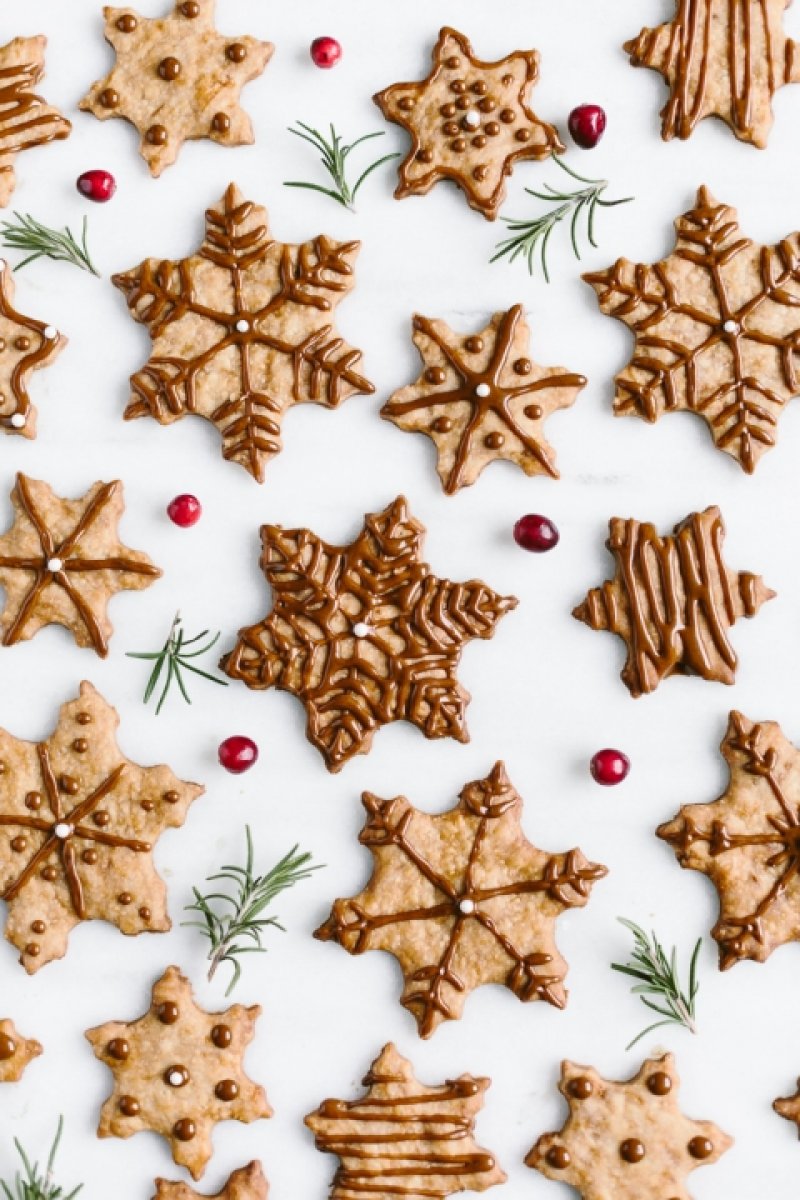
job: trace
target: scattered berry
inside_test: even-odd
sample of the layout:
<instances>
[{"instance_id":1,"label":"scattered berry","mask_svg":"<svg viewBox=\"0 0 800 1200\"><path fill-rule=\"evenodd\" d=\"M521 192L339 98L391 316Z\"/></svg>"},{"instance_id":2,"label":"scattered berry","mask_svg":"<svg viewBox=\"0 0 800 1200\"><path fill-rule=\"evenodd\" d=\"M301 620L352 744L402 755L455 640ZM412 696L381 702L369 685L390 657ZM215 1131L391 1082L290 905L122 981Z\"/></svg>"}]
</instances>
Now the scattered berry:
<instances>
[{"instance_id":1,"label":"scattered berry","mask_svg":"<svg viewBox=\"0 0 800 1200\"><path fill-rule=\"evenodd\" d=\"M95 202L102 203L106 202L112 198L116 190L116 182L114 177L110 172L96 168L80 175L76 182L77 189L85 197Z\"/></svg>"},{"instance_id":2,"label":"scattered berry","mask_svg":"<svg viewBox=\"0 0 800 1200\"><path fill-rule=\"evenodd\" d=\"M224 740L218 747L218 756L220 764L229 772L235 774L240 774L251 768L257 761L259 752L256 743L250 738L240 735L234 735Z\"/></svg>"},{"instance_id":3,"label":"scattered berry","mask_svg":"<svg viewBox=\"0 0 800 1200\"><path fill-rule=\"evenodd\" d=\"M182 528L190 527L197 523L202 514L202 507L199 501L193 494L180 494L173 499L167 507L167 513L172 522Z\"/></svg>"},{"instance_id":4,"label":"scattered berry","mask_svg":"<svg viewBox=\"0 0 800 1200\"><path fill-rule=\"evenodd\" d=\"M328 36L324 36L315 39L311 44L310 52L313 63L319 68L330 69L338 63L342 55L342 47L336 39Z\"/></svg>"},{"instance_id":5,"label":"scattered berry","mask_svg":"<svg viewBox=\"0 0 800 1200\"><path fill-rule=\"evenodd\" d=\"M595 147L603 136L607 121L605 111L599 105L591 104L584 104L573 109L569 116L568 123L570 135L578 147L585 149L590 149Z\"/></svg>"},{"instance_id":6,"label":"scattered berry","mask_svg":"<svg viewBox=\"0 0 800 1200\"><path fill-rule=\"evenodd\" d=\"M518 520L514 526L513 535L516 542L520 547L528 551L539 553L549 551L557 545L560 537L557 527L546 517L539 514L527 514Z\"/></svg>"},{"instance_id":7,"label":"scattered berry","mask_svg":"<svg viewBox=\"0 0 800 1200\"><path fill-rule=\"evenodd\" d=\"M590 761L590 771L595 781L602 786L612 786L622 782L628 775L630 768L630 761L626 755L620 751L612 748L606 748L597 752Z\"/></svg>"}]
</instances>

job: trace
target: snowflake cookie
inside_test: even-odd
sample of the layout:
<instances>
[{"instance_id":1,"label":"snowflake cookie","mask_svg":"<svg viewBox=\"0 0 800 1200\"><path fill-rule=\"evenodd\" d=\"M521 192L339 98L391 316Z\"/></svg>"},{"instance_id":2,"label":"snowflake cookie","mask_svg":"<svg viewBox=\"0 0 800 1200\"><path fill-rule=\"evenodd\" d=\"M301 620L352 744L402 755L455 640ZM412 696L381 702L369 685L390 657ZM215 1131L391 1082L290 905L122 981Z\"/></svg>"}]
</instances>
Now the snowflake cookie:
<instances>
[{"instance_id":1,"label":"snowflake cookie","mask_svg":"<svg viewBox=\"0 0 800 1200\"><path fill-rule=\"evenodd\" d=\"M528 357L530 333L521 304L495 314L481 333L465 336L454 332L444 321L413 316L413 339L425 367L418 381L393 393L381 411L382 416L404 430L426 433L434 442L438 456L437 470L445 492L452 494L473 483L491 460L504 459L513 462L528 475L545 474L558 478L554 452L544 436L544 421L554 411L571 406L586 383L585 377L559 368L541 368Z\"/></svg>"},{"instance_id":2,"label":"snowflake cookie","mask_svg":"<svg viewBox=\"0 0 800 1200\"><path fill-rule=\"evenodd\" d=\"M114 1091L102 1107L97 1136L127 1138L140 1131L154 1131L169 1141L174 1161L188 1169L195 1180L200 1179L212 1154L211 1134L216 1123L231 1119L246 1123L273 1116L263 1088L251 1081L245 1073L242 1060L262 1010L258 1005L247 1008L237 1004L222 1012L209 1013L196 1005L189 980L173 965L153 986L150 1010L132 1022L109 1022L85 1033L97 1056L114 1074Z\"/></svg>"},{"instance_id":3,"label":"snowflake cookie","mask_svg":"<svg viewBox=\"0 0 800 1200\"><path fill-rule=\"evenodd\" d=\"M269 1189L260 1161L253 1161L245 1167L233 1172L222 1190L211 1196L206 1196L196 1191L185 1183L167 1181L163 1179L156 1179L156 1192L151 1200L267 1200Z\"/></svg>"},{"instance_id":4,"label":"snowflake cookie","mask_svg":"<svg viewBox=\"0 0 800 1200\"><path fill-rule=\"evenodd\" d=\"M330 1200L350 1200L366 1192L381 1198L400 1196L441 1200L460 1191L480 1192L507 1180L492 1154L477 1146L473 1138L476 1116L483 1106L485 1093L491 1080L464 1075L433 1087L417 1082L411 1063L400 1055L392 1044L386 1045L363 1080L366 1094L356 1101L329 1099L305 1119L320 1151L335 1154L341 1160L330 1191Z\"/></svg>"},{"instance_id":5,"label":"snowflake cookie","mask_svg":"<svg viewBox=\"0 0 800 1200\"><path fill-rule=\"evenodd\" d=\"M197 254L177 262L149 259L131 271L115 275L112 282L124 293L133 318L147 326L153 341L153 356L131 380L133 395L125 414L126 420L149 415L165 426L193 413L214 423L222 436L224 458L239 464L261 483L268 463L282 449L281 424L287 408L308 401L333 409L354 393L370 394L374 387L355 370L362 356L336 333L332 320L333 310L354 285L353 263L361 245L356 241L338 243L322 235L298 246L277 242L270 236L266 210L246 200L234 185L230 185L220 203L206 211L206 239Z\"/></svg>"},{"instance_id":6,"label":"snowflake cookie","mask_svg":"<svg viewBox=\"0 0 800 1200\"><path fill-rule=\"evenodd\" d=\"M0 1083L11 1083L19 1081L30 1062L43 1053L43 1048L37 1040L23 1038L17 1031L12 1021L6 1018L0 1020Z\"/></svg>"},{"instance_id":7,"label":"snowflake cookie","mask_svg":"<svg viewBox=\"0 0 800 1200\"><path fill-rule=\"evenodd\" d=\"M552 855L529 843L521 827L522 801L508 779L502 763L497 763L487 778L466 784L455 807L434 817L417 810L404 797L382 800L368 792L362 797L368 818L359 840L374 854L373 876L363 892L349 900L336 900L330 918L314 935L323 940L335 940L353 955L379 948L395 955L406 979L402 1003L415 1016L421 1037L428 1038L443 1020L460 1018L468 993L486 983L503 984L523 1001L542 1000L563 1009L568 995L563 983L568 968L555 944L555 921L566 909L585 906L594 883L608 873L604 866L586 861L579 849Z\"/></svg>"},{"instance_id":8,"label":"snowflake cookie","mask_svg":"<svg viewBox=\"0 0 800 1200\"><path fill-rule=\"evenodd\" d=\"M130 8L104 8L105 37L116 53L116 65L107 76L93 85L78 107L102 120L120 116L135 126L141 136L140 153L156 177L176 159L185 140L207 138L227 147L253 143L254 137L251 121L238 102L243 86L263 73L275 46L251 37L225 37L214 28L215 0L178 0L171 15L162 18L146 19Z\"/></svg>"},{"instance_id":9,"label":"snowflake cookie","mask_svg":"<svg viewBox=\"0 0 800 1200\"><path fill-rule=\"evenodd\" d=\"M33 91L44 75L44 57L47 40L43 35L28 38L18 37L0 48L0 208L8 205L16 185L14 160L19 152L69 137L72 126L59 112Z\"/></svg>"},{"instance_id":10,"label":"snowflake cookie","mask_svg":"<svg viewBox=\"0 0 800 1200\"><path fill-rule=\"evenodd\" d=\"M735 208L717 203L705 187L699 189L695 207L676 220L677 242L671 255L652 266L620 259L608 270L587 274L583 277L596 291L602 311L626 324L636 336L631 363L616 377L615 415L636 415L652 423L668 412L688 411L706 420L716 446L733 457L748 474L753 472L761 456L775 445L778 418L789 401L800 392L800 234L792 233L773 246L761 246L742 235Z\"/></svg>"},{"instance_id":11,"label":"snowflake cookie","mask_svg":"<svg viewBox=\"0 0 800 1200\"><path fill-rule=\"evenodd\" d=\"M559 1088L571 1112L561 1132L542 1135L527 1157L525 1163L550 1179L572 1185L584 1200L656 1200L689 1200L685 1181L696 1167L714 1164L731 1146L734 1140L709 1121L695 1121L682 1114L678 1103L679 1080L671 1053L660 1058L646 1060L634 1078L623 1082L607 1081L592 1068L564 1061Z\"/></svg>"},{"instance_id":12,"label":"snowflake cookie","mask_svg":"<svg viewBox=\"0 0 800 1200\"><path fill-rule=\"evenodd\" d=\"M321 752L330 771L336 772L354 755L368 752L376 729L400 719L413 723L429 738L453 737L462 742L469 741L464 715L470 697L455 676L464 645L475 639L491 639L499 619L518 604L514 597L502 597L477 580L459 584L437 578L421 559L425 528L410 515L405 498L400 496L385 511L366 515L363 531L346 547L330 545L309 530L263 526L261 566L273 593L273 610L263 621L240 631L237 645L220 663L228 675L259 691L273 686L296 695L307 709L307 737Z\"/></svg>"},{"instance_id":13,"label":"snowflake cookie","mask_svg":"<svg viewBox=\"0 0 800 1200\"><path fill-rule=\"evenodd\" d=\"M14 307L15 284L13 270L4 260L0 259L0 428L4 433L21 435L32 440L36 433L36 410L29 397L27 385L30 374L52 363L67 343L67 338L53 326L31 317L23 315Z\"/></svg>"}]
</instances>

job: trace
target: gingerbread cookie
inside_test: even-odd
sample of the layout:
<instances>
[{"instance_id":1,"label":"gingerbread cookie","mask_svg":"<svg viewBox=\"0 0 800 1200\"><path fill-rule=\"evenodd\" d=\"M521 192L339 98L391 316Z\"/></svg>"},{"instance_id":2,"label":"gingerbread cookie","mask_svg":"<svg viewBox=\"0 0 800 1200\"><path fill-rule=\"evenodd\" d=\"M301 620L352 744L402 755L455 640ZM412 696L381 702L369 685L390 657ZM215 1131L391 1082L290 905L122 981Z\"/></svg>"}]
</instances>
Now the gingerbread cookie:
<instances>
[{"instance_id":1,"label":"gingerbread cookie","mask_svg":"<svg viewBox=\"0 0 800 1200\"><path fill-rule=\"evenodd\" d=\"M361 243L336 242L322 235L298 246L277 242L269 235L266 209L245 200L235 185L230 185L220 203L206 212L206 239L197 254L177 262L148 259L134 270L113 276L113 282L124 293L133 318L149 327L154 350L145 367L131 378L133 395L125 414L126 420L149 415L165 426L193 413L215 423L223 439L223 457L240 464L261 483L268 463L282 449L281 424L287 408L308 401L333 409L354 393L371 394L375 388L355 370L362 355L337 335L330 315L354 284L353 264Z\"/></svg>"},{"instance_id":2,"label":"gingerbread cookie","mask_svg":"<svg viewBox=\"0 0 800 1200\"><path fill-rule=\"evenodd\" d=\"M483 1191L507 1179L492 1155L476 1145L474 1138L475 1117L483 1106L483 1096L491 1080L465 1075L432 1088L417 1082L411 1063L400 1055L392 1044L386 1045L363 1080L367 1093L358 1101L327 1100L304 1121L314 1134L318 1150L337 1155L341 1161L330 1191L330 1200L348 1200L367 1191L381 1197L403 1195L441 1200L459 1191Z\"/></svg>"},{"instance_id":3,"label":"gingerbread cookie","mask_svg":"<svg viewBox=\"0 0 800 1200\"><path fill-rule=\"evenodd\" d=\"M248 1078L241 1063L262 1009L258 1005L247 1008L237 1004L223 1012L209 1013L196 1005L189 980L174 965L153 985L150 1011L133 1022L109 1022L85 1033L97 1056L114 1074L114 1091L102 1107L97 1136L126 1138L146 1129L160 1134L169 1141L174 1162L187 1168L195 1180L200 1179L212 1154L211 1132L216 1124L229 1119L247 1123L273 1115L263 1089Z\"/></svg>"},{"instance_id":4,"label":"gingerbread cookie","mask_svg":"<svg viewBox=\"0 0 800 1200\"><path fill-rule=\"evenodd\" d=\"M142 590L163 574L144 553L128 549L119 540L117 529L124 507L121 482L95 483L79 501L58 497L48 484L18 473L11 497L15 517L11 528L0 537L0 585L5 591L5 605L0 616L3 645L8 646L31 638L42 628L56 623L71 631L78 646L92 648L102 657L106 657L113 627L106 613L109 600L120 590Z\"/></svg>"},{"instance_id":5,"label":"gingerbread cookie","mask_svg":"<svg viewBox=\"0 0 800 1200\"><path fill-rule=\"evenodd\" d=\"M676 220L677 240L673 253L653 266L620 259L609 269L582 277L596 290L602 312L625 323L636 336L631 361L616 378L615 415L637 415L652 423L668 412L687 411L705 419L717 447L732 456L748 474L753 472L762 454L775 445L778 418L789 401L800 392L796 358L800 336L800 234L792 233L775 246L762 246L741 235L735 208L718 204L704 186L698 190L696 206Z\"/></svg>"},{"instance_id":6,"label":"gingerbread cookie","mask_svg":"<svg viewBox=\"0 0 800 1200\"><path fill-rule=\"evenodd\" d=\"M764 149L773 122L772 99L776 90L786 84L800 81L800 60L797 43L786 37L783 26L784 12L792 0L675 0L675 19L656 28L645 28L623 46L634 66L656 69L664 78L671 94L661 114L663 139L688 138L701 120L712 115L722 119L739 139Z\"/></svg>"},{"instance_id":7,"label":"gingerbread cookie","mask_svg":"<svg viewBox=\"0 0 800 1200\"><path fill-rule=\"evenodd\" d=\"M15 286L13 271L5 261L0 258L0 428L6 434L17 434L32 439L36 433L36 410L31 402L27 387L29 377L33 372L49 365L67 344L67 340L55 327L19 313L13 305Z\"/></svg>"},{"instance_id":8,"label":"gingerbread cookie","mask_svg":"<svg viewBox=\"0 0 800 1200\"><path fill-rule=\"evenodd\" d=\"M106 77L93 85L78 107L103 120L118 116L133 124L141 136L140 153L156 178L176 160L185 140L207 138L226 146L250 145L254 140L252 122L238 103L243 86L263 73L275 46L251 37L225 37L214 26L215 0L178 0L170 16L152 19L142 17L131 8L104 8L105 37L116 53L116 65Z\"/></svg>"},{"instance_id":9,"label":"gingerbread cookie","mask_svg":"<svg viewBox=\"0 0 800 1200\"><path fill-rule=\"evenodd\" d=\"M480 334L465 336L456 333L443 321L413 316L413 339L425 368L417 382L392 394L380 414L403 430L423 432L433 440L438 454L437 472L448 495L474 483L486 465L497 458L515 462L527 475L546 474L558 478L554 452L544 436L544 420L554 411L571 406L587 380L562 368L540 368L528 356L530 333L521 304L495 314Z\"/></svg>"},{"instance_id":10,"label":"gingerbread cookie","mask_svg":"<svg viewBox=\"0 0 800 1200\"><path fill-rule=\"evenodd\" d=\"M44 56L47 40L43 35L28 38L18 37L0 48L0 208L8 204L16 186L15 159L19 152L57 140L63 140L69 136L72 125L60 112L32 90L44 75Z\"/></svg>"},{"instance_id":11,"label":"gingerbread cookie","mask_svg":"<svg viewBox=\"0 0 800 1200\"><path fill-rule=\"evenodd\" d=\"M314 935L322 940L335 940L353 955L375 948L390 952L399 962L405 981L402 1003L416 1019L421 1037L428 1038L443 1020L460 1018L468 993L486 983L504 984L522 1001L542 1000L563 1009L568 995L563 983L568 968L555 943L555 920L565 909L585 906L594 883L608 873L604 866L586 861L579 849L552 855L529 843L521 827L522 801L508 779L502 763L497 763L488 777L465 785L456 806L434 817L415 809L403 796L384 801L368 792L362 798L369 817L359 839L374 855L373 875L363 892L349 900L336 900L330 918Z\"/></svg>"},{"instance_id":12,"label":"gingerbread cookie","mask_svg":"<svg viewBox=\"0 0 800 1200\"><path fill-rule=\"evenodd\" d=\"M592 1068L564 1061L559 1088L571 1112L560 1133L543 1134L526 1158L526 1164L551 1179L573 1186L584 1200L631 1200L688 1198L686 1179L696 1167L714 1164L731 1146L734 1140L709 1121L695 1121L683 1115L678 1102L679 1079L672 1054L645 1061L636 1076L623 1082L607 1081Z\"/></svg>"},{"instance_id":13,"label":"gingerbread cookie","mask_svg":"<svg viewBox=\"0 0 800 1200\"><path fill-rule=\"evenodd\" d=\"M455 676L464 646L473 639L490 639L500 618L517 605L516 598L500 596L478 580L459 584L437 578L421 558L426 529L410 515L405 498L400 496L382 512L366 515L363 531L347 546L331 546L309 530L263 525L261 566L273 593L273 609L263 621L240 631L236 647L220 663L228 675L259 691L273 686L296 695L307 709L307 738L320 750L330 771L336 772L354 755L368 752L376 729L400 719L413 723L429 738L449 737L469 741L464 715L470 697Z\"/></svg>"},{"instance_id":14,"label":"gingerbread cookie","mask_svg":"<svg viewBox=\"0 0 800 1200\"><path fill-rule=\"evenodd\" d=\"M733 710L720 750L730 770L727 790L713 803L682 806L678 815L658 828L658 835L672 846L682 867L706 873L719 894L719 917L711 933L719 946L720 968L725 970L744 958L764 962L778 946L800 939L797 917L800 888L797 874L800 863L800 751L787 740L775 722L754 723Z\"/></svg>"},{"instance_id":15,"label":"gingerbread cookie","mask_svg":"<svg viewBox=\"0 0 800 1200\"><path fill-rule=\"evenodd\" d=\"M606 544L616 561L615 579L591 590L572 615L593 629L615 632L627 644L628 656L620 676L634 698L653 691L663 679L674 674L695 675L724 684L734 683L737 660L728 632L739 617L753 617L764 603L775 595L757 575L729 570L722 557L725 530L720 510L714 505L703 512L690 514L668 536L659 535L653 524L612 517Z\"/></svg>"},{"instance_id":16,"label":"gingerbread cookie","mask_svg":"<svg viewBox=\"0 0 800 1200\"><path fill-rule=\"evenodd\" d=\"M528 96L539 75L539 54L535 50L514 52L494 63L478 60L468 39L452 28L443 27L433 52L431 73L421 82L394 84L373 96L385 117L405 129L412 138L412 147L400 167L396 198L427 193L439 180L450 179L462 189L470 206L493 221L505 197L505 181L517 160L528 159L539 161L565 149L554 127L540 120L528 105Z\"/></svg>"},{"instance_id":17,"label":"gingerbread cookie","mask_svg":"<svg viewBox=\"0 0 800 1200\"><path fill-rule=\"evenodd\" d=\"M19 1081L30 1062L44 1052L39 1041L23 1038L17 1031L12 1021L7 1018L0 1020L0 1083L11 1083Z\"/></svg>"},{"instance_id":18,"label":"gingerbread cookie","mask_svg":"<svg viewBox=\"0 0 800 1200\"><path fill-rule=\"evenodd\" d=\"M260 1161L253 1161L247 1166L232 1173L223 1189L211 1197L205 1197L183 1182L172 1182L161 1179L156 1180L156 1193L152 1200L267 1200L269 1189Z\"/></svg>"},{"instance_id":19,"label":"gingerbread cookie","mask_svg":"<svg viewBox=\"0 0 800 1200\"><path fill-rule=\"evenodd\" d=\"M205 791L199 784L181 782L167 766L141 767L124 757L116 746L117 713L88 682L81 683L79 697L62 706L55 731L42 743L27 742L0 729L0 897L8 907L7 939L21 951L21 962L30 974L66 952L69 933L82 920L107 920L127 935L170 930L165 885L157 873L151 854L163 830L182 826L191 803Z\"/></svg>"},{"instance_id":20,"label":"gingerbread cookie","mask_svg":"<svg viewBox=\"0 0 800 1200\"><path fill-rule=\"evenodd\" d=\"M773 1103L773 1107L774 1111L784 1118L793 1122L798 1126L798 1131L800 1134L800 1079L798 1079L797 1090L793 1096L785 1098L778 1098Z\"/></svg>"}]
</instances>

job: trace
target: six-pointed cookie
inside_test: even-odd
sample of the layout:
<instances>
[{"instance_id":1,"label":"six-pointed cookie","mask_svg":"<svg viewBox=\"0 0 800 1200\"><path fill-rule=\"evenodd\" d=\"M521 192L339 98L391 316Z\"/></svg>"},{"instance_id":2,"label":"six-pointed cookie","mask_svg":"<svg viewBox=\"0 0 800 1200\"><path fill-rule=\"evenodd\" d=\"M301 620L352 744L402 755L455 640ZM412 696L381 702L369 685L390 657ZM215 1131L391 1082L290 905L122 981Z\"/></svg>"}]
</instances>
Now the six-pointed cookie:
<instances>
[{"instance_id":1,"label":"six-pointed cookie","mask_svg":"<svg viewBox=\"0 0 800 1200\"><path fill-rule=\"evenodd\" d=\"M0 537L0 585L5 591L5 603L0 618L3 645L8 646L32 638L40 629L53 624L62 625L72 633L78 646L93 648L102 658L108 654L108 642L113 628L106 612L109 601L118 591L146 589L162 573L144 553L129 549L120 542L117 527L124 510L121 482L96 483L77 501L58 496L48 484L18 473L11 497L15 520L9 530Z\"/></svg>"},{"instance_id":2,"label":"six-pointed cookie","mask_svg":"<svg viewBox=\"0 0 800 1200\"><path fill-rule=\"evenodd\" d=\"M423 81L393 84L373 97L386 118L404 128L412 138L412 147L399 168L399 182L395 192L397 198L426 193L440 180L450 179L462 189L470 206L493 221L505 196L505 181L516 161L524 159L541 160L565 150L554 127L539 119L528 104L528 96L539 75L539 53L534 50L513 52L495 63L478 60L467 37L451 28L444 27L433 51L431 72Z\"/></svg>"},{"instance_id":3,"label":"six-pointed cookie","mask_svg":"<svg viewBox=\"0 0 800 1200\"><path fill-rule=\"evenodd\" d=\"M94 83L79 107L102 120L120 116L135 126L141 137L140 152L155 177L175 161L185 140L206 138L230 147L254 142L252 123L238 101L244 84L263 73L275 46L251 37L230 37L219 34L214 25L215 0L177 0L170 16L146 19L130 8L104 8L105 37L116 53L116 65L106 77Z\"/></svg>"},{"instance_id":4,"label":"six-pointed cookie","mask_svg":"<svg viewBox=\"0 0 800 1200\"><path fill-rule=\"evenodd\" d=\"M43 1053L43 1048L38 1041L25 1038L19 1034L11 1019L0 1019L0 1083L9 1083L18 1082L31 1061Z\"/></svg>"},{"instance_id":5,"label":"six-pointed cookie","mask_svg":"<svg viewBox=\"0 0 800 1200\"><path fill-rule=\"evenodd\" d=\"M188 1169L194 1179L200 1179L212 1154L211 1135L215 1124L229 1119L247 1123L273 1115L263 1088L252 1082L244 1072L243 1058L262 1008L257 1005L246 1008L238 1004L222 1012L207 1012L196 1004L189 980L173 965L153 986L150 1010L132 1022L109 1022L85 1033L97 1057L109 1067L114 1077L114 1090L102 1107L97 1136L126 1138L145 1130L161 1134L170 1144L174 1162Z\"/></svg>"},{"instance_id":6,"label":"six-pointed cookie","mask_svg":"<svg viewBox=\"0 0 800 1200\"><path fill-rule=\"evenodd\" d=\"M224 458L238 463L262 483L268 462L282 449L281 426L285 411L296 404L310 401L333 409L354 393L371 393L375 388L355 370L362 356L336 333L332 320L333 310L355 284L353 264L360 245L357 241L337 242L323 235L300 245L281 244L270 236L266 210L246 200L234 185L230 185L220 203L206 212L206 238L198 253L177 262L149 259L133 270L113 276L113 283L124 292L132 316L149 328L153 343L152 356L131 381L133 395L125 414L127 420L149 415L165 426L193 413L213 422L222 436Z\"/></svg>"},{"instance_id":7,"label":"six-pointed cookie","mask_svg":"<svg viewBox=\"0 0 800 1200\"><path fill-rule=\"evenodd\" d=\"M18 434L30 439L36 437L36 412L28 392L28 378L33 372L49 365L67 344L67 339L53 326L20 313L14 306L15 283L12 268L0 258L0 428L6 434Z\"/></svg>"},{"instance_id":8,"label":"six-pointed cookie","mask_svg":"<svg viewBox=\"0 0 800 1200\"><path fill-rule=\"evenodd\" d=\"M222 1190L211 1196L199 1193L184 1182L174 1182L161 1179L156 1180L156 1193L151 1200L267 1200L269 1189L260 1161L253 1161L245 1167L233 1172Z\"/></svg>"},{"instance_id":9,"label":"six-pointed cookie","mask_svg":"<svg viewBox=\"0 0 800 1200\"><path fill-rule=\"evenodd\" d=\"M500 458L513 462L529 475L542 474L558 477L554 453L544 435L544 421L552 412L572 405L587 379L562 368L541 368L528 357L530 331L521 304L495 314L480 334L464 335L454 332L444 321L413 316L413 338L425 368L417 382L393 393L380 414L403 430L426 433L434 442L438 457L437 472L448 495L473 483L489 463Z\"/></svg>"},{"instance_id":10,"label":"six-pointed cookie","mask_svg":"<svg viewBox=\"0 0 800 1200\"><path fill-rule=\"evenodd\" d=\"M164 829L181 827L191 803L205 790L199 785L180 781L168 766L140 767L122 755L115 742L119 716L89 683L83 682L78 697L62 706L54 733L40 743L25 741L0 728L0 898L7 904L6 938L20 950L22 964L30 974L65 954L70 931L83 920L107 920L127 935L170 930L165 887L153 864L153 848Z\"/></svg>"},{"instance_id":11,"label":"six-pointed cookie","mask_svg":"<svg viewBox=\"0 0 800 1200\"><path fill-rule=\"evenodd\" d=\"M0 48L0 208L8 204L16 186L15 159L19 152L69 137L72 124L33 90L44 76L44 56L47 40L44 36L18 37Z\"/></svg>"}]
</instances>

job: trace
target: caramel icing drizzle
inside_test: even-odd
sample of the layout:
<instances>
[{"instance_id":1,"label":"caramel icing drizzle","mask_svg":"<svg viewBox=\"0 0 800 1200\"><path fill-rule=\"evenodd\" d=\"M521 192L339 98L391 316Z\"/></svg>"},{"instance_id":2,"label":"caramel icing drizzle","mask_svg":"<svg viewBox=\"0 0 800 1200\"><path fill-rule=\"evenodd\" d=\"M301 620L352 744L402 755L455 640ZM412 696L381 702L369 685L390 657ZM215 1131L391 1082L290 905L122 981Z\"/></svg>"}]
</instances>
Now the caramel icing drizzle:
<instances>
[{"instance_id":1,"label":"caramel icing drizzle","mask_svg":"<svg viewBox=\"0 0 800 1200\"><path fill-rule=\"evenodd\" d=\"M621 676L634 697L654 690L663 679L674 673L691 674L725 683L733 683L737 658L727 633L739 616L753 617L763 603L774 596L758 577L746 572L734 573L726 567L722 555L724 527L719 509L711 506L702 513L690 514L669 536L662 537L651 523L612 518L607 545L618 563L615 578L590 591L585 601L573 611L574 616L596 630L608 630L618 634L628 645L628 657Z\"/></svg>"},{"instance_id":2,"label":"caramel icing drizzle","mask_svg":"<svg viewBox=\"0 0 800 1200\"><path fill-rule=\"evenodd\" d=\"M647 28L624 45L633 65L653 68L664 76L670 88L670 97L661 114L663 139L688 138L702 118L713 115L723 119L740 139L764 148L772 122L772 98L778 87L800 80L797 43L784 36L783 15L788 0L676 0L675 20L654 29Z\"/></svg>"},{"instance_id":3,"label":"caramel icing drizzle","mask_svg":"<svg viewBox=\"0 0 800 1200\"><path fill-rule=\"evenodd\" d=\"M7 203L14 189L14 157L20 151L66 138L71 130L71 123L32 90L44 75L44 50L47 40L43 37L16 39L0 49L0 206Z\"/></svg>"},{"instance_id":4,"label":"caramel icing drizzle","mask_svg":"<svg viewBox=\"0 0 800 1200\"><path fill-rule=\"evenodd\" d=\"M369 1091L358 1101L326 1100L315 1113L306 1118L319 1150L337 1155L342 1160L333 1182L330 1200L351 1200L352 1196L371 1195L382 1197L396 1195L439 1200L461 1190L481 1191L506 1179L492 1155L478 1148L472 1139L476 1116L490 1081L466 1075L437 1087L424 1087L416 1081L410 1064L388 1044L363 1081Z\"/></svg>"},{"instance_id":5,"label":"caramel icing drizzle","mask_svg":"<svg viewBox=\"0 0 800 1200\"><path fill-rule=\"evenodd\" d=\"M13 272L8 264L0 259L0 332L6 336L0 337L0 418L4 432L32 437L35 412L27 388L27 379L30 374L53 361L67 343L67 339L45 323L19 313L12 303L14 292Z\"/></svg>"}]
</instances>

